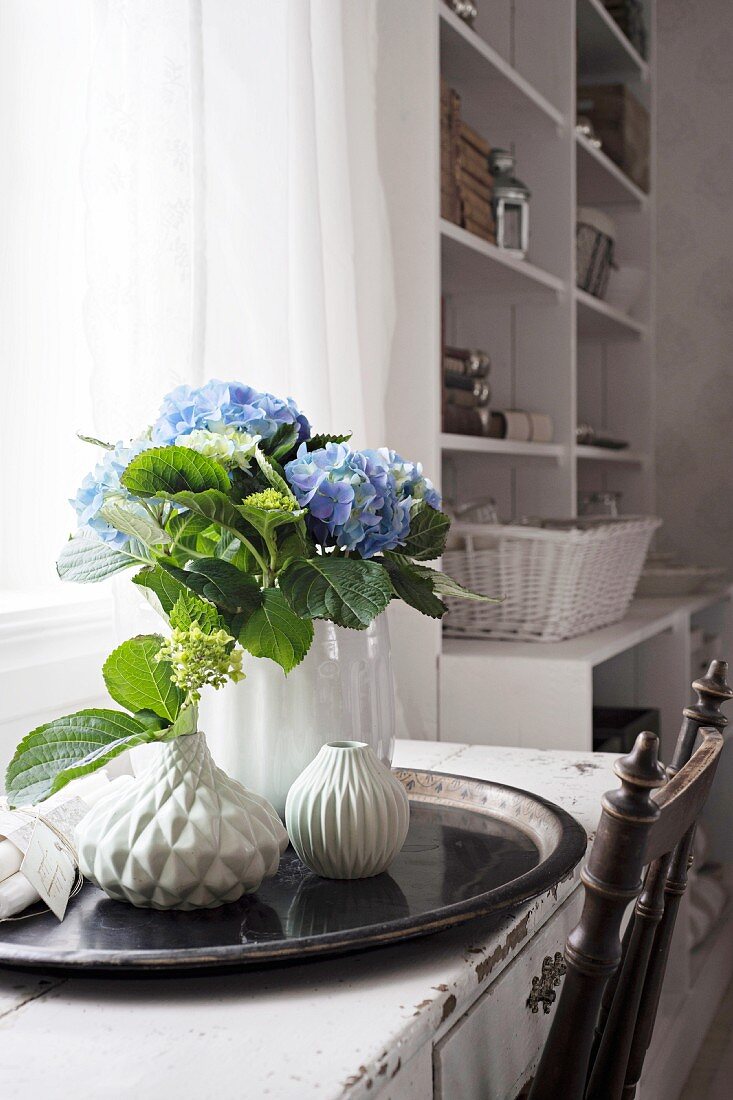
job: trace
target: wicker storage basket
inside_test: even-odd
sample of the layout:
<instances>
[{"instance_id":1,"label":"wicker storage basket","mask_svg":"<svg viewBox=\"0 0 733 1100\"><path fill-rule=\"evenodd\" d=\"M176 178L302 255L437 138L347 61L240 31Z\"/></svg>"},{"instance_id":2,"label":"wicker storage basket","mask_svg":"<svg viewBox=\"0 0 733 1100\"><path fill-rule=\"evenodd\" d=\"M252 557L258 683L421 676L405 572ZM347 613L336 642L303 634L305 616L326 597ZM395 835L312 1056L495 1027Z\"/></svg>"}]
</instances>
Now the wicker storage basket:
<instances>
[{"instance_id":1,"label":"wicker storage basket","mask_svg":"<svg viewBox=\"0 0 733 1100\"><path fill-rule=\"evenodd\" d=\"M662 521L654 517L632 517L618 520L584 521L566 529L524 526L453 525L451 547L443 554L444 568L455 580L477 592L504 597L502 604L483 604L468 600L448 599L449 611L443 622L448 636L536 641L559 641L615 622L623 617L634 594L653 533Z\"/></svg>"}]
</instances>

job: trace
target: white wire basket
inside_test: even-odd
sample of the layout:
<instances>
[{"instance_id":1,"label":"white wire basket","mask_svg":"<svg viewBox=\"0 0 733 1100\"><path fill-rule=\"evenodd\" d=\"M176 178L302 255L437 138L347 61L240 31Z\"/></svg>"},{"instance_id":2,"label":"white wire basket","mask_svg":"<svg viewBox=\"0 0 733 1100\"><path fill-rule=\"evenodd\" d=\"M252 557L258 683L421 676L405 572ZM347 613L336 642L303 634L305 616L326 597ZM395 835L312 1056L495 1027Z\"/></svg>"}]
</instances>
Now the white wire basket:
<instances>
[{"instance_id":1,"label":"white wire basket","mask_svg":"<svg viewBox=\"0 0 733 1100\"><path fill-rule=\"evenodd\" d=\"M443 557L443 567L450 576L475 592L504 598L501 605L449 598L449 611L443 621L447 636L532 641L559 641L614 623L623 617L634 594L653 534L662 521L655 517L631 517L614 520L581 521L566 527L469 525L453 524L449 546Z\"/></svg>"}]
</instances>

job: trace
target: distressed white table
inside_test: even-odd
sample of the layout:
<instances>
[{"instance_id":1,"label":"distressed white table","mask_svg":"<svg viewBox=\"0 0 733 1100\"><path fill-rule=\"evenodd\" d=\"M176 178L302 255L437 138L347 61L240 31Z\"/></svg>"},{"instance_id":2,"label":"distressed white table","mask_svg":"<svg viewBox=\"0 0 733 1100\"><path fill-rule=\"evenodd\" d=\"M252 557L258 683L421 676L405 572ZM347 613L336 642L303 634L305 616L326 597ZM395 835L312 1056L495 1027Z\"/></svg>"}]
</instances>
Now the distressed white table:
<instances>
[{"instance_id":1,"label":"distressed white table","mask_svg":"<svg viewBox=\"0 0 733 1100\"><path fill-rule=\"evenodd\" d=\"M282 969L217 977L149 980L45 978L0 970L0 1094L4 1100L46 1096L53 1100L214 1098L369 1100L512 1100L533 1068L552 1015L532 1014L525 1004L533 975L540 973L543 956L561 948L576 918L582 893L577 873L529 905L489 923L475 923L436 936L370 952ZM394 763L491 779L540 793L571 812L592 836L599 818L601 793L616 785L611 756L410 741L398 744Z\"/></svg>"}]
</instances>

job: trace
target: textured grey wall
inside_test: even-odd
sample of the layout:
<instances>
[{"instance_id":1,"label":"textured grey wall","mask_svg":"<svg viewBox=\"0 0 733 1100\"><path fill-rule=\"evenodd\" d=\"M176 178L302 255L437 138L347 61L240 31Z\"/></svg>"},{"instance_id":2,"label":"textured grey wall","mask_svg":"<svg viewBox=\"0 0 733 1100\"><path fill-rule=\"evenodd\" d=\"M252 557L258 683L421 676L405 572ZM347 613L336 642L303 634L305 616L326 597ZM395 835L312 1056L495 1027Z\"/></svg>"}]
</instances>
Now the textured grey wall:
<instances>
[{"instance_id":1,"label":"textured grey wall","mask_svg":"<svg viewBox=\"0 0 733 1100\"><path fill-rule=\"evenodd\" d=\"M658 544L678 551L690 562L728 566L733 578L733 3L729 0L658 0L658 129L657 170L658 203L657 376L657 509L666 521Z\"/></svg>"}]
</instances>

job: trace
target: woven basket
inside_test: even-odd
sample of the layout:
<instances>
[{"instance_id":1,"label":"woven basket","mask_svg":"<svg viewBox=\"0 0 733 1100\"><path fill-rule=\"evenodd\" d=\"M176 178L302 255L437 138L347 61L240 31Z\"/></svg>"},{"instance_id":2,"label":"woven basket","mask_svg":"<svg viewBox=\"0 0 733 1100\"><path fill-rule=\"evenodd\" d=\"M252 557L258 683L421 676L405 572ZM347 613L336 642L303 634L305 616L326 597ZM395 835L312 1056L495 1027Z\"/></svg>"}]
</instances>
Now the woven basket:
<instances>
[{"instance_id":1,"label":"woven basket","mask_svg":"<svg viewBox=\"0 0 733 1100\"><path fill-rule=\"evenodd\" d=\"M502 604L482 604L471 600L448 599L449 611L443 622L448 636L534 641L556 641L569 638L618 621L623 617L634 594L653 533L662 521L654 517L634 517L612 521L583 522L564 530L527 526L454 525L451 533L453 546L443 554L444 570L462 584L477 592L503 597Z\"/></svg>"}]
</instances>

